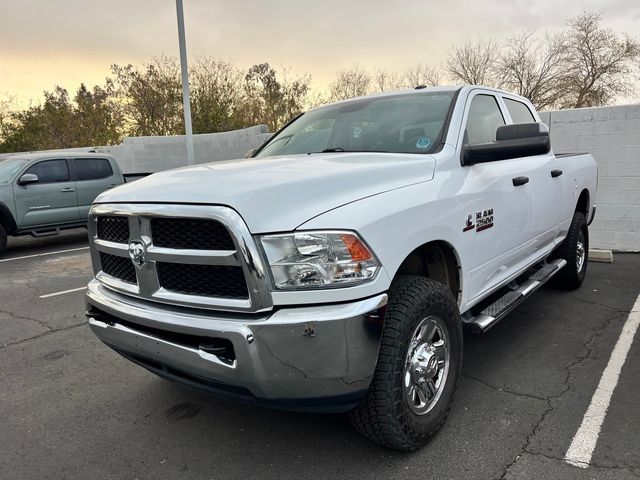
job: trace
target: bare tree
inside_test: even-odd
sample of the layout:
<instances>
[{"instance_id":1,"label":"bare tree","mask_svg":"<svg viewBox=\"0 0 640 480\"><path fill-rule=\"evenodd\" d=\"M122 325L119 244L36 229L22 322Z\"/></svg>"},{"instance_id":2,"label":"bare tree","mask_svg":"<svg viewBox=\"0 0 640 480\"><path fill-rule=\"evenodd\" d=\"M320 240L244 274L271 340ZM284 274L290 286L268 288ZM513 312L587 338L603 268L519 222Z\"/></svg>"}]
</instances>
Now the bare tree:
<instances>
[{"instance_id":1,"label":"bare tree","mask_svg":"<svg viewBox=\"0 0 640 480\"><path fill-rule=\"evenodd\" d=\"M405 87L402 77L395 72L390 70L378 69L375 73L373 79L373 88L375 91L382 92L400 89Z\"/></svg>"},{"instance_id":2,"label":"bare tree","mask_svg":"<svg viewBox=\"0 0 640 480\"><path fill-rule=\"evenodd\" d=\"M631 78L637 64L640 60L640 42L625 35L618 35L613 30L600 26L601 14L586 11L568 21L569 28L564 46L567 56L566 69L569 95L563 101L563 108L576 108L605 105L618 95L632 95L634 88Z\"/></svg>"},{"instance_id":3,"label":"bare tree","mask_svg":"<svg viewBox=\"0 0 640 480\"><path fill-rule=\"evenodd\" d=\"M448 55L445 66L447 72L451 80L468 84L477 85L494 86L498 87L500 83L497 79L495 75L496 66L498 58L498 47L493 40L484 41L480 40L473 42L467 39L464 43L454 46Z\"/></svg>"},{"instance_id":4,"label":"bare tree","mask_svg":"<svg viewBox=\"0 0 640 480\"><path fill-rule=\"evenodd\" d=\"M418 64L404 71L404 83L406 87L411 88L419 85L436 86L441 83L440 74L438 70L426 64Z\"/></svg>"},{"instance_id":5,"label":"bare tree","mask_svg":"<svg viewBox=\"0 0 640 480\"><path fill-rule=\"evenodd\" d=\"M332 100L341 100L355 97L365 95L370 92L371 76L364 68L357 64L349 68L338 72L336 80L330 84L330 96Z\"/></svg>"},{"instance_id":6,"label":"bare tree","mask_svg":"<svg viewBox=\"0 0 640 480\"><path fill-rule=\"evenodd\" d=\"M6 130L11 122L12 113L14 110L15 96L9 94L5 92L5 93L0 94L0 141L3 141L6 133Z\"/></svg>"},{"instance_id":7,"label":"bare tree","mask_svg":"<svg viewBox=\"0 0 640 480\"><path fill-rule=\"evenodd\" d=\"M547 35L543 40L535 37L533 32L524 32L519 35L508 40L500 53L496 66L496 71L502 80L501 84L502 88L528 98L539 109L555 107L566 93L566 55L564 45L564 36L560 34L551 36Z\"/></svg>"}]
</instances>

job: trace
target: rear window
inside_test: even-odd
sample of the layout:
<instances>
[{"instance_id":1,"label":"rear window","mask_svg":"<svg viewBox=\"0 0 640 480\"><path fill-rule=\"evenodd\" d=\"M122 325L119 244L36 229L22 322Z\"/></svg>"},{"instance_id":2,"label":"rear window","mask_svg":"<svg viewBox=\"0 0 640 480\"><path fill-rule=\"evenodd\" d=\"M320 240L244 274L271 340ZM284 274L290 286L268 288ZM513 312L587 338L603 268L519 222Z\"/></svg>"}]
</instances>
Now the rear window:
<instances>
[{"instance_id":1,"label":"rear window","mask_svg":"<svg viewBox=\"0 0 640 480\"><path fill-rule=\"evenodd\" d=\"M507 98L503 98L504 101L511 116L513 121L515 124L526 123L537 123L533 115L529 109L524 103L513 100Z\"/></svg>"},{"instance_id":2,"label":"rear window","mask_svg":"<svg viewBox=\"0 0 640 480\"><path fill-rule=\"evenodd\" d=\"M78 180L91 180L107 178L113 175L113 171L109 161L106 159L73 159Z\"/></svg>"}]
</instances>

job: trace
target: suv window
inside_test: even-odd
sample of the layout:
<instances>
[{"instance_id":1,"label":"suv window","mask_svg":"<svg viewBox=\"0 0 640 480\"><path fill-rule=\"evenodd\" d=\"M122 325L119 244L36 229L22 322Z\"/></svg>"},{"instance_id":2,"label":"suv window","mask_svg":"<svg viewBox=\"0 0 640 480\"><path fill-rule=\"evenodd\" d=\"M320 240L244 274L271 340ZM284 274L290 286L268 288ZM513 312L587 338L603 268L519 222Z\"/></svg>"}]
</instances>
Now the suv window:
<instances>
[{"instance_id":1,"label":"suv window","mask_svg":"<svg viewBox=\"0 0 640 480\"><path fill-rule=\"evenodd\" d=\"M514 124L525 123L536 123L535 119L529 108L523 103L518 101L506 98L503 98Z\"/></svg>"},{"instance_id":2,"label":"suv window","mask_svg":"<svg viewBox=\"0 0 640 480\"><path fill-rule=\"evenodd\" d=\"M66 160L62 159L55 160L48 160L40 162L30 167L25 173L34 174L38 176L38 183L46 183L63 182L69 180L69 172Z\"/></svg>"},{"instance_id":3,"label":"suv window","mask_svg":"<svg viewBox=\"0 0 640 480\"><path fill-rule=\"evenodd\" d=\"M76 173L78 180L90 180L107 178L114 174L108 159L73 159Z\"/></svg>"},{"instance_id":4,"label":"suv window","mask_svg":"<svg viewBox=\"0 0 640 480\"><path fill-rule=\"evenodd\" d=\"M465 137L464 142L471 145L493 142L496 138L496 131L499 126L505 125L505 121L503 117L495 96L482 94L473 97L469 110L465 132Z\"/></svg>"}]
</instances>

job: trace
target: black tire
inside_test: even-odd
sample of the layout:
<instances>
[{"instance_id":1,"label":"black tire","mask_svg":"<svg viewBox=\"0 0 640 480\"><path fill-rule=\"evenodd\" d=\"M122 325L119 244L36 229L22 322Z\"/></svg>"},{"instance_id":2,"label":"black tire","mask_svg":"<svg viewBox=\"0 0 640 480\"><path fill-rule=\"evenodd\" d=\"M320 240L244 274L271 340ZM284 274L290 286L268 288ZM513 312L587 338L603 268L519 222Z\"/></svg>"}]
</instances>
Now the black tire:
<instances>
[{"instance_id":1,"label":"black tire","mask_svg":"<svg viewBox=\"0 0 640 480\"><path fill-rule=\"evenodd\" d=\"M575 212L567 236L557 252L557 257L566 260L567 264L552 280L554 285L558 288L567 290L571 290L579 288L583 282L585 277L588 263L589 241L588 229L585 216L582 212ZM577 262L581 251L585 251L581 262Z\"/></svg>"},{"instance_id":2,"label":"black tire","mask_svg":"<svg viewBox=\"0 0 640 480\"><path fill-rule=\"evenodd\" d=\"M0 254L4 252L6 250L7 242L7 232L3 225L1 223L0 225Z\"/></svg>"},{"instance_id":3,"label":"black tire","mask_svg":"<svg viewBox=\"0 0 640 480\"><path fill-rule=\"evenodd\" d=\"M441 283L423 277L403 275L395 279L390 289L390 297L384 324L378 360L373 379L366 396L350 414L351 421L359 432L376 443L394 449L405 451L415 450L427 443L443 424L451 408L462 365L462 325L457 305L449 289ZM440 371L441 378L435 399L425 412L417 415L415 402L410 406L409 393L405 386L405 368L410 348L417 352L416 343L410 344L420 326L434 318L442 319L437 323L446 329L449 342L448 369Z\"/></svg>"}]
</instances>

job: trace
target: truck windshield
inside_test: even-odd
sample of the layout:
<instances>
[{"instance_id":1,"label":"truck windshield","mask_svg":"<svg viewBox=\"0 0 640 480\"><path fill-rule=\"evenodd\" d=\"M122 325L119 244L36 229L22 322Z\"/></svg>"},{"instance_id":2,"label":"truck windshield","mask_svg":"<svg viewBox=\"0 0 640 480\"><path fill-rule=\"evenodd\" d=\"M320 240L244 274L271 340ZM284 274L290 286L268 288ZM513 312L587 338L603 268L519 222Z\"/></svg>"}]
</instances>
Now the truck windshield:
<instances>
[{"instance_id":1,"label":"truck windshield","mask_svg":"<svg viewBox=\"0 0 640 480\"><path fill-rule=\"evenodd\" d=\"M294 121L275 136L268 143L255 157L282 155L309 154L324 152L384 152L421 154L434 152L440 142L454 92L425 92L366 98L319 108L304 114Z\"/></svg>"},{"instance_id":2,"label":"truck windshield","mask_svg":"<svg viewBox=\"0 0 640 480\"><path fill-rule=\"evenodd\" d=\"M0 162L0 183L7 183L20 168L25 165L25 160L21 159L17 159L8 159Z\"/></svg>"}]
</instances>

